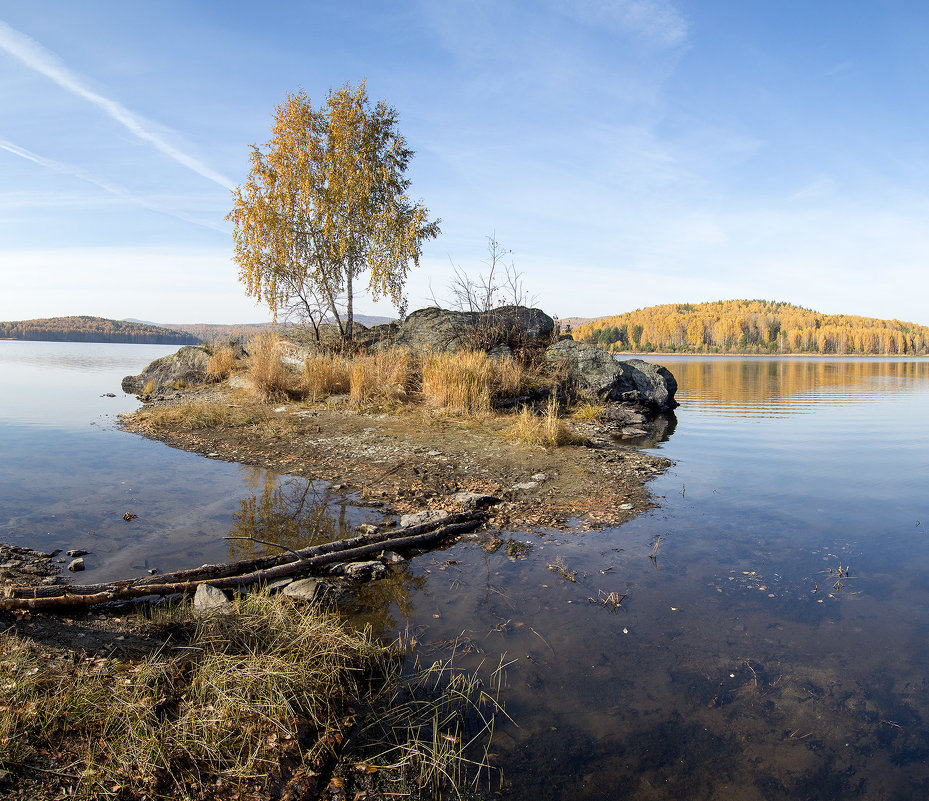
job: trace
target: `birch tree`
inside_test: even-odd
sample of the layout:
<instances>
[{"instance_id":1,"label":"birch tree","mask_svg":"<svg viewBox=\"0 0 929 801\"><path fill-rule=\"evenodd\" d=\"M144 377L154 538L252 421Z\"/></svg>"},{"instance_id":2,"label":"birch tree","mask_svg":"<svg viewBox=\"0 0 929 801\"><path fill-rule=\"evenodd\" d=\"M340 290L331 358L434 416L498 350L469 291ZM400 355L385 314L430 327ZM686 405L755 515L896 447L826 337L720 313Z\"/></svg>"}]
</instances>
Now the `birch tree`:
<instances>
[{"instance_id":1,"label":"birch tree","mask_svg":"<svg viewBox=\"0 0 929 801\"><path fill-rule=\"evenodd\" d=\"M355 295L361 285L375 300L388 297L401 314L405 311L404 286L410 268L418 265L423 242L438 235L439 220L431 220L423 203L410 201L406 173L413 154L398 130L396 110L381 101L372 107L363 82L355 88L347 85L329 94L325 105L315 110L303 89L290 95L275 109L270 141L262 147L252 145L251 168L246 181L234 190L234 206L227 218L234 223L235 258L246 293L267 304L276 320L281 309L311 324L319 338L319 325L325 315L336 321L344 341L352 340Z\"/></svg>"}]
</instances>

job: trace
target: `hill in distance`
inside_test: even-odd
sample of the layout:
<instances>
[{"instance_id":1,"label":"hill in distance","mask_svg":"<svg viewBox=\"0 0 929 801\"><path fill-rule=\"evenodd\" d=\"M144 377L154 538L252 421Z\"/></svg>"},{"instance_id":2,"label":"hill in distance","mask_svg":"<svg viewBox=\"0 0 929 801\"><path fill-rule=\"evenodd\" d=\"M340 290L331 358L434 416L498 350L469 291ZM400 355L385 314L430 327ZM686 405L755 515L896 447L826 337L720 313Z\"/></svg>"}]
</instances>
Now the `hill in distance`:
<instances>
[{"instance_id":1,"label":"hill in distance","mask_svg":"<svg viewBox=\"0 0 929 801\"><path fill-rule=\"evenodd\" d=\"M665 304L589 321L575 327L572 333L576 340L594 343L613 352L756 353L873 355L926 355L929 350L929 327L913 323L845 315L828 315L783 302L760 300L730 300L695 304Z\"/></svg>"},{"instance_id":2,"label":"hill in distance","mask_svg":"<svg viewBox=\"0 0 929 801\"><path fill-rule=\"evenodd\" d=\"M0 339L70 342L94 342L177 345L199 344L202 339L189 333L143 323L108 319L86 315L0 322Z\"/></svg>"},{"instance_id":3,"label":"hill in distance","mask_svg":"<svg viewBox=\"0 0 929 801\"><path fill-rule=\"evenodd\" d=\"M276 325L270 321L265 323L250 324L170 323L159 324L163 327L192 334L205 342L216 340L232 338L240 338L246 340L265 331L276 330L286 335L288 325ZM384 323L390 322L393 318L358 314L353 316L355 322L367 327Z\"/></svg>"}]
</instances>

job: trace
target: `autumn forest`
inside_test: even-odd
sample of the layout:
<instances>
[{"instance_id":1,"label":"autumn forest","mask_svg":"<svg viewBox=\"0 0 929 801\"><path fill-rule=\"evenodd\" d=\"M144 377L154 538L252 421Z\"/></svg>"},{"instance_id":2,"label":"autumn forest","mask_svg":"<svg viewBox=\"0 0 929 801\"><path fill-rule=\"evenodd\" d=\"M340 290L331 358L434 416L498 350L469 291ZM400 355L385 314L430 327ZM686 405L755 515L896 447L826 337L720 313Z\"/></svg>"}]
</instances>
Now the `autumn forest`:
<instances>
[{"instance_id":1,"label":"autumn forest","mask_svg":"<svg viewBox=\"0 0 929 801\"><path fill-rule=\"evenodd\" d=\"M929 328L912 323L847 315L828 315L786 303L761 300L732 300L695 304L666 304L593 320L576 327L573 332L574 339L592 343L614 352L749 353L801 353L851 355L925 355L929 349Z\"/></svg>"}]
</instances>

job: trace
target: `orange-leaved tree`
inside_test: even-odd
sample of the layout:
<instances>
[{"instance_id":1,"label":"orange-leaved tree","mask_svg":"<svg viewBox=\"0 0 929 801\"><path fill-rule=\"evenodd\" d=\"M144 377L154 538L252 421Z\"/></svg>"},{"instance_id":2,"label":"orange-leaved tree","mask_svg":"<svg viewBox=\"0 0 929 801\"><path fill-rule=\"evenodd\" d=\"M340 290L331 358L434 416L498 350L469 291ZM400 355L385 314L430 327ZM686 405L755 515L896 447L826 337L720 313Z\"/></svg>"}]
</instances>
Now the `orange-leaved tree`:
<instances>
[{"instance_id":1,"label":"orange-leaved tree","mask_svg":"<svg viewBox=\"0 0 929 801\"><path fill-rule=\"evenodd\" d=\"M412 202L405 193L410 183L405 174L413 154L398 130L396 110L381 101L372 107L363 82L354 89L348 85L329 93L326 105L315 110L303 89L290 95L274 111L271 140L263 147L252 146L250 171L246 182L234 190L234 206L227 218L234 223L235 260L248 294L267 304L276 318L280 310L312 325L318 339L320 323L326 315L338 324L343 340L352 340L354 296L361 276L368 275L367 289L375 300L387 296L402 314L405 306L403 291L409 269L419 261L423 242L439 234L439 220L430 221L424 204Z\"/></svg>"}]
</instances>

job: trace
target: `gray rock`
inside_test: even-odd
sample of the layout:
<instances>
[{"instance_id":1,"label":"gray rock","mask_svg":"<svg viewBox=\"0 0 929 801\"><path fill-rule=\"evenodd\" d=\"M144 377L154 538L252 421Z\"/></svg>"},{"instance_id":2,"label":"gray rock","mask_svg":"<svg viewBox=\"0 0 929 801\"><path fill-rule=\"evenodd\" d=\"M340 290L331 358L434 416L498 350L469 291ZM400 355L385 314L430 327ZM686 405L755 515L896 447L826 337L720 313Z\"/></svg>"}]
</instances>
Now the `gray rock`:
<instances>
[{"instance_id":1,"label":"gray rock","mask_svg":"<svg viewBox=\"0 0 929 801\"><path fill-rule=\"evenodd\" d=\"M90 552L84 549L73 549L67 551L66 555L70 557L79 557L90 554Z\"/></svg>"},{"instance_id":2,"label":"gray rock","mask_svg":"<svg viewBox=\"0 0 929 801\"><path fill-rule=\"evenodd\" d=\"M400 564L406 561L406 558L394 551L386 550L381 554L381 560L386 564L393 565Z\"/></svg>"},{"instance_id":3,"label":"gray rock","mask_svg":"<svg viewBox=\"0 0 929 801\"><path fill-rule=\"evenodd\" d=\"M535 481L529 481L515 484L510 487L510 493L515 492L528 491L537 488L539 485L539 483Z\"/></svg>"},{"instance_id":4,"label":"gray rock","mask_svg":"<svg viewBox=\"0 0 929 801\"><path fill-rule=\"evenodd\" d=\"M532 481L541 482L547 480L548 476L544 473L536 473L531 476Z\"/></svg>"},{"instance_id":5,"label":"gray rock","mask_svg":"<svg viewBox=\"0 0 929 801\"><path fill-rule=\"evenodd\" d=\"M674 399L677 388L676 380L666 368L637 359L620 362L607 352L588 343L582 343L571 340L562 340L546 349L546 360L550 368L563 374L570 390L595 397L601 400L636 404L656 410L670 410L678 405Z\"/></svg>"},{"instance_id":6,"label":"gray rock","mask_svg":"<svg viewBox=\"0 0 929 801\"><path fill-rule=\"evenodd\" d=\"M400 521L400 528L407 528L424 524L438 521L448 516L449 513L445 510L426 510L418 512L402 515Z\"/></svg>"},{"instance_id":7,"label":"gray rock","mask_svg":"<svg viewBox=\"0 0 929 801\"><path fill-rule=\"evenodd\" d=\"M453 495L453 500L466 509L474 509L485 508L500 503L500 499L492 495L472 492L460 492Z\"/></svg>"},{"instance_id":8,"label":"gray rock","mask_svg":"<svg viewBox=\"0 0 929 801\"><path fill-rule=\"evenodd\" d=\"M379 531L378 526L368 523L364 523L356 526L356 530L361 534L369 536L375 534Z\"/></svg>"},{"instance_id":9,"label":"gray rock","mask_svg":"<svg viewBox=\"0 0 929 801\"><path fill-rule=\"evenodd\" d=\"M344 571L345 577L351 580L360 581L378 580L386 574L386 567L381 561L368 561L346 564Z\"/></svg>"},{"instance_id":10,"label":"gray rock","mask_svg":"<svg viewBox=\"0 0 929 801\"><path fill-rule=\"evenodd\" d=\"M231 602L229 597L226 592L219 588L214 587L208 584L199 584L193 598L193 606L195 611L200 612L220 611L231 606Z\"/></svg>"},{"instance_id":11,"label":"gray rock","mask_svg":"<svg viewBox=\"0 0 929 801\"><path fill-rule=\"evenodd\" d=\"M206 349L200 346L184 346L174 353L151 362L138 376L126 376L122 381L122 390L128 394L141 394L150 381L153 387L152 391L157 392L180 382L190 386L206 383L206 371L209 355Z\"/></svg>"},{"instance_id":12,"label":"gray rock","mask_svg":"<svg viewBox=\"0 0 929 801\"><path fill-rule=\"evenodd\" d=\"M489 358L502 361L508 358L513 358L513 353L512 348L506 344L501 344L491 348L487 353Z\"/></svg>"},{"instance_id":13,"label":"gray rock","mask_svg":"<svg viewBox=\"0 0 929 801\"><path fill-rule=\"evenodd\" d=\"M291 582L284 588L283 593L285 596L293 599L310 603L314 602L324 594L324 587L318 579L310 578L306 578Z\"/></svg>"},{"instance_id":14,"label":"gray rock","mask_svg":"<svg viewBox=\"0 0 929 801\"><path fill-rule=\"evenodd\" d=\"M623 437L633 437L646 436L648 433L646 429L634 426L629 426L621 428L621 433Z\"/></svg>"},{"instance_id":15,"label":"gray rock","mask_svg":"<svg viewBox=\"0 0 929 801\"><path fill-rule=\"evenodd\" d=\"M76 558L71 561L68 565L68 570L71 572L79 572L85 570L85 562L83 558Z\"/></svg>"},{"instance_id":16,"label":"gray rock","mask_svg":"<svg viewBox=\"0 0 929 801\"><path fill-rule=\"evenodd\" d=\"M405 347L417 353L432 352L454 352L465 348L482 347L494 352L495 357L500 358L507 352L499 347L513 347L536 341L549 341L553 335L555 321L541 310L519 306L507 306L483 313L448 310L434 307L414 311L403 320L360 330L355 338L364 347L381 349L393 346Z\"/></svg>"},{"instance_id":17,"label":"gray rock","mask_svg":"<svg viewBox=\"0 0 929 801\"><path fill-rule=\"evenodd\" d=\"M631 408L616 404L610 404L605 407L604 415L606 418L621 425L628 425L641 424L647 422L647 417Z\"/></svg>"}]
</instances>

